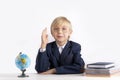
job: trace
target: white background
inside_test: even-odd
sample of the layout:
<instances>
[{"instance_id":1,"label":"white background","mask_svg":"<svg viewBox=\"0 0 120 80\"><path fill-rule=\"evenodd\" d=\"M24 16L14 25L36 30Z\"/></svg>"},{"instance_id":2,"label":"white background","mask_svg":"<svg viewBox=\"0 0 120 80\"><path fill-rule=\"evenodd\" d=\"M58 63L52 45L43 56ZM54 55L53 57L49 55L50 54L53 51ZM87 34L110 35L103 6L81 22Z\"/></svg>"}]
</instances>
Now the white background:
<instances>
[{"instance_id":1,"label":"white background","mask_svg":"<svg viewBox=\"0 0 120 80\"><path fill-rule=\"evenodd\" d=\"M38 49L39 49L41 41L41 34L42 30L46 27L48 28L49 40L49 41L53 41L53 39L49 32L50 25L54 18L58 16L64 16L68 18L72 23L73 27L73 33L71 36L71 40L72 40L81 44L82 48L81 54L86 64L89 63L97 61L112 61L118 64L120 63L120 29L119 31L120 23L120 1L118 0L0 0L0 73L19 73L20 71L15 65L15 59L17 55L21 52L26 53L31 59L31 64L27 71L28 72L32 73L36 73L35 68L34 70L35 65L35 61Z\"/></svg>"}]
</instances>

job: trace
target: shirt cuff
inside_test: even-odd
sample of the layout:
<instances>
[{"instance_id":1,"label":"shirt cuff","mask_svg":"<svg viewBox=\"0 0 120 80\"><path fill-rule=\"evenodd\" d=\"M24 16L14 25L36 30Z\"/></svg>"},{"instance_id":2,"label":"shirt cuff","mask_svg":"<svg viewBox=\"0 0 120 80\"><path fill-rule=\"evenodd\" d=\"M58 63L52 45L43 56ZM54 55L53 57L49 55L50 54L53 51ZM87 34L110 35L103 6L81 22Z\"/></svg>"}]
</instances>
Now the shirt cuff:
<instances>
[{"instance_id":1,"label":"shirt cuff","mask_svg":"<svg viewBox=\"0 0 120 80\"><path fill-rule=\"evenodd\" d=\"M42 49L43 48L40 48L40 52L42 52L46 51L46 48Z\"/></svg>"}]
</instances>

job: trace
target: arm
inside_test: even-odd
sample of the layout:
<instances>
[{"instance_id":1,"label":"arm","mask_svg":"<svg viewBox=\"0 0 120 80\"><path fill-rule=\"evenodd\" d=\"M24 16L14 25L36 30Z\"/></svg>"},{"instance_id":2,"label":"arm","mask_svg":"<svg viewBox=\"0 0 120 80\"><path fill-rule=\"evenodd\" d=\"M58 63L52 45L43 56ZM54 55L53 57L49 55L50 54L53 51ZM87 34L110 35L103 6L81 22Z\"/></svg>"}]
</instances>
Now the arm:
<instances>
[{"instance_id":1,"label":"arm","mask_svg":"<svg viewBox=\"0 0 120 80\"><path fill-rule=\"evenodd\" d=\"M35 68L38 73L44 72L45 71L49 69L49 65L50 65L48 57L46 53L46 51L42 52L38 51L38 55L37 55Z\"/></svg>"},{"instance_id":2,"label":"arm","mask_svg":"<svg viewBox=\"0 0 120 80\"><path fill-rule=\"evenodd\" d=\"M56 69L54 68L52 69L51 69L41 73L39 74L52 74L56 73Z\"/></svg>"},{"instance_id":3,"label":"arm","mask_svg":"<svg viewBox=\"0 0 120 80\"><path fill-rule=\"evenodd\" d=\"M48 70L49 66L49 61L48 57L46 53L46 51L39 52L41 51L39 49L38 53L36 60L36 63L35 68L38 73ZM45 28L42 33L41 40L41 48L40 49L45 49L48 42L47 28Z\"/></svg>"}]
</instances>

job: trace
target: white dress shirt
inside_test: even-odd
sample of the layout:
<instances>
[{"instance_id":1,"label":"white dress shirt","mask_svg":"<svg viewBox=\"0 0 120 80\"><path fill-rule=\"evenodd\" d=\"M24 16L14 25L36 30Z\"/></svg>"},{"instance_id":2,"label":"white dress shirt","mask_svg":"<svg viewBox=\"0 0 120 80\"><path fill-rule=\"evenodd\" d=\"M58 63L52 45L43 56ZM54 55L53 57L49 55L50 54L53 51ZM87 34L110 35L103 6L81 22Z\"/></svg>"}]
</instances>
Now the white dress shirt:
<instances>
[{"instance_id":1,"label":"white dress shirt","mask_svg":"<svg viewBox=\"0 0 120 80\"><path fill-rule=\"evenodd\" d=\"M57 46L59 50L60 54L61 54L66 44L66 42L63 46L59 46L57 43Z\"/></svg>"}]
</instances>

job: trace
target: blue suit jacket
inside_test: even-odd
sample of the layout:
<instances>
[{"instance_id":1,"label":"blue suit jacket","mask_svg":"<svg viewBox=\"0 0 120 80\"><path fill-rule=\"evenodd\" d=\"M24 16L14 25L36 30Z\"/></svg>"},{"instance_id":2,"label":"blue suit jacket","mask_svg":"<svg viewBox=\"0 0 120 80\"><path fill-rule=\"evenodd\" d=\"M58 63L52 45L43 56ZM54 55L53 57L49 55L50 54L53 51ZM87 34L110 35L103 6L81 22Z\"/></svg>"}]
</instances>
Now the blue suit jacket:
<instances>
[{"instance_id":1,"label":"blue suit jacket","mask_svg":"<svg viewBox=\"0 0 120 80\"><path fill-rule=\"evenodd\" d=\"M38 55L37 55L35 68L38 73L43 72L49 69L56 68L56 74L70 74L79 73L83 73L84 71L84 64L85 66L83 59L81 57L81 53L80 55L81 48L80 44L76 43L72 41L68 41L61 54L60 54L57 46L55 40L54 42L48 43L46 49L46 51L42 52L38 51Z\"/></svg>"}]
</instances>

